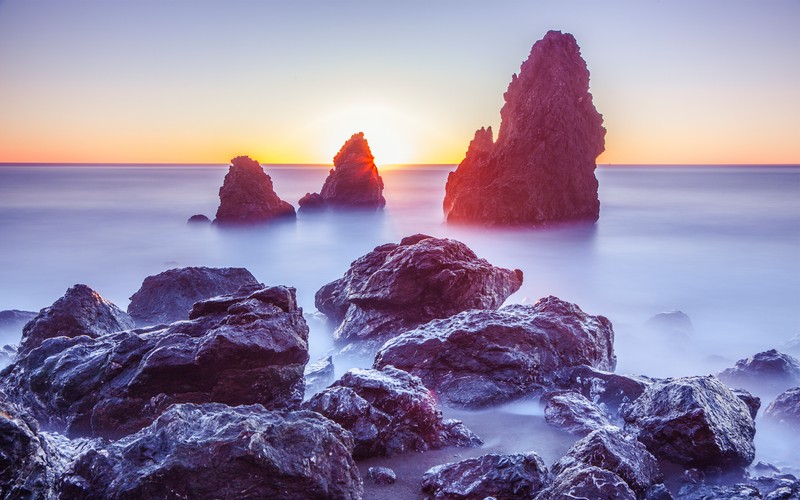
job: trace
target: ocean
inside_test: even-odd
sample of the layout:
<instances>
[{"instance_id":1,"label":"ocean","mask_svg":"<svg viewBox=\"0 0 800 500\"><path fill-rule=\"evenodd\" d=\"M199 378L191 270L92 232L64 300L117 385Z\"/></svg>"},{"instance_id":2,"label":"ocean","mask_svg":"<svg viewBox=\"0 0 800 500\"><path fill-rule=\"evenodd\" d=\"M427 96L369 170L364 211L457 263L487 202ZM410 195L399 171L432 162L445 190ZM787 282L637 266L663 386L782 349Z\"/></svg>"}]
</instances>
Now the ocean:
<instances>
[{"instance_id":1,"label":"ocean","mask_svg":"<svg viewBox=\"0 0 800 500\"><path fill-rule=\"evenodd\" d=\"M532 302L550 294L578 304L587 313L605 315L614 323L619 373L671 376L715 373L742 358L773 347L779 348L800 332L800 167L736 166L600 166L597 171L602 209L597 224L535 229L480 229L445 225L441 207L449 166L410 165L382 167L387 207L380 213L301 213L295 221L253 228L225 229L209 225L187 225L189 216L202 213L213 219L226 166L190 165L3 165L0 174L0 309L38 310L48 306L74 284L85 283L124 309L144 278L170 268L187 266L246 267L263 283L296 286L299 303L306 312L314 312L314 293L324 284L343 275L352 261L377 246L416 233L458 239L495 265L524 270L524 284L508 303ZM266 167L280 197L295 205L306 192L319 191L330 166L270 165ZM642 326L656 313L680 309L692 320L693 332L685 337L660 336ZM311 361L332 348L330 333L321 322L311 321ZM0 337L0 344L18 342L19 333Z\"/></svg>"}]
</instances>

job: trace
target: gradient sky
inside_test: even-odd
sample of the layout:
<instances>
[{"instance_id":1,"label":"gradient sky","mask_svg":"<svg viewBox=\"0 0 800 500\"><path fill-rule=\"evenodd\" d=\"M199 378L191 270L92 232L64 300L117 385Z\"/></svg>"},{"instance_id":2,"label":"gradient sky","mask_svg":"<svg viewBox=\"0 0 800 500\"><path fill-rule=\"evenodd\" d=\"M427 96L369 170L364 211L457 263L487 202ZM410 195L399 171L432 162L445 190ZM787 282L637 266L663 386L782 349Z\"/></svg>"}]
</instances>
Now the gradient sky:
<instances>
[{"instance_id":1,"label":"gradient sky","mask_svg":"<svg viewBox=\"0 0 800 500\"><path fill-rule=\"evenodd\" d=\"M595 106L603 114L608 132L602 163L800 163L800 0L712 0L628 1L624 2L412 0L400 2L356 1L129 0L0 0L0 162L226 162L235 155L247 154L265 163L327 163L350 134L363 129L378 163L459 163L476 128L488 125L498 128L503 92L536 41L552 28L575 34L589 67Z\"/></svg>"}]
</instances>

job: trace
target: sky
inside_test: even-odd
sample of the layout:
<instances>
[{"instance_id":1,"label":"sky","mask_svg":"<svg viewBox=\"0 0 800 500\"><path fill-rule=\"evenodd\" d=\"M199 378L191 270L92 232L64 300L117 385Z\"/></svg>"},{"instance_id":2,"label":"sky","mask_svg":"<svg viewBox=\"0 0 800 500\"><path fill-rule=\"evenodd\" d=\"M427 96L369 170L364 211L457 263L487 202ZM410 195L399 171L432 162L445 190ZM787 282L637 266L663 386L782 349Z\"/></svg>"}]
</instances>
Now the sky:
<instances>
[{"instance_id":1,"label":"sky","mask_svg":"<svg viewBox=\"0 0 800 500\"><path fill-rule=\"evenodd\" d=\"M476 129L489 125L498 130L504 90L534 44L551 28L574 34L591 73L591 93L607 129L606 148L598 164L800 164L800 0L477 1L465 0L348 1L142 0L0 0L0 162L152 162L223 163L242 153L266 163L330 163L337 150L353 132L364 131L378 163L459 163Z\"/></svg>"}]
</instances>

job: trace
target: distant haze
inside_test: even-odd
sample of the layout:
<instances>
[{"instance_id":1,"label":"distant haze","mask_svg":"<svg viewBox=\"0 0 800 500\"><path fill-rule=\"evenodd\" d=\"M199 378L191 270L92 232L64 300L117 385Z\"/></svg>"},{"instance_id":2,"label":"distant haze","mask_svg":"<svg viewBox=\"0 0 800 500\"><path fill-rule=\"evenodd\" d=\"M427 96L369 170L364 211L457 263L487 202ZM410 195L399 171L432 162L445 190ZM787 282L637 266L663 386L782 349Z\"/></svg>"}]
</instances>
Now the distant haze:
<instances>
[{"instance_id":1,"label":"distant haze","mask_svg":"<svg viewBox=\"0 0 800 500\"><path fill-rule=\"evenodd\" d=\"M476 128L499 125L504 90L535 42L551 28L575 34L591 73L591 90L608 132L600 163L718 163L733 164L800 163L800 93L800 2L793 0L628 1L624 2L542 1L479 2L458 0L389 2L361 1L257 1L149 0L116 1L8 0L0 2L0 162L223 162L244 153L264 163L328 163L351 133L364 131L378 163L459 163Z\"/></svg>"}]
</instances>

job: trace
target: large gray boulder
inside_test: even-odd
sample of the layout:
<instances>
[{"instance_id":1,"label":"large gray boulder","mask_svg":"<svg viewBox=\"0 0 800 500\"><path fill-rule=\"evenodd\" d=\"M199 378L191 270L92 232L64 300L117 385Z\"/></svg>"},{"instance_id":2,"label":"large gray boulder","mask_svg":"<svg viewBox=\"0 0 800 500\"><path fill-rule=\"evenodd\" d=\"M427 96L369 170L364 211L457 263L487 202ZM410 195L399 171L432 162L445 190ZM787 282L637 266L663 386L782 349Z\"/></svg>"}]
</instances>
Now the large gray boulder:
<instances>
[{"instance_id":1,"label":"large gray boulder","mask_svg":"<svg viewBox=\"0 0 800 500\"><path fill-rule=\"evenodd\" d=\"M473 408L502 403L538 392L552 385L559 369L586 364L609 372L615 368L616 360L613 350L614 333L610 321L605 317L588 315L575 305L551 296L542 299L533 305L511 305L498 310L471 310L440 320L436 320L388 341L376 355L374 366L378 368L391 365L419 376L428 387L436 392L443 403L451 406Z\"/></svg>"}]
</instances>

